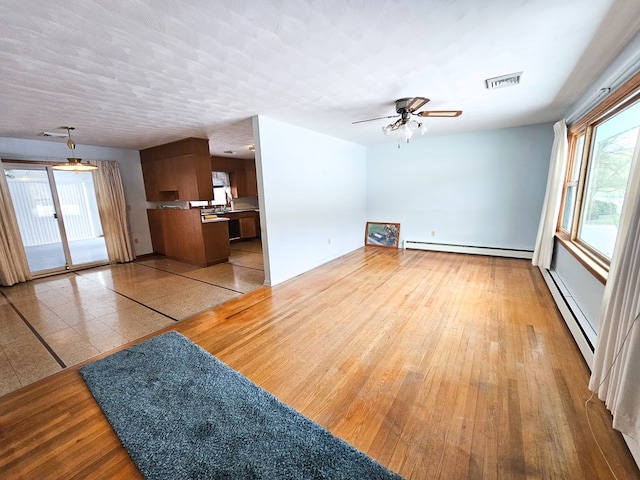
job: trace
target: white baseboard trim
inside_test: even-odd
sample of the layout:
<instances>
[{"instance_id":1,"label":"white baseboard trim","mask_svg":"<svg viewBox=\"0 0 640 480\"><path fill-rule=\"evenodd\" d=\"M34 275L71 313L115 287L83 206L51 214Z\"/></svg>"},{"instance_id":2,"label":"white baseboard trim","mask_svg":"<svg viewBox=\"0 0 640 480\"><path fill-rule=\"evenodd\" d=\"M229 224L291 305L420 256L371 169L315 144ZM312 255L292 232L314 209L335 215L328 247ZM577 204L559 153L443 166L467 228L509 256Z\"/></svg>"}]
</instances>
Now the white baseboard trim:
<instances>
[{"instance_id":1,"label":"white baseboard trim","mask_svg":"<svg viewBox=\"0 0 640 480\"><path fill-rule=\"evenodd\" d=\"M432 251L436 251L452 253L460 253L493 256L528 259L532 258L533 252L526 250L506 249L486 247L468 246L461 245L441 244L435 243L406 240L403 243L403 249L414 249Z\"/></svg>"}]
</instances>

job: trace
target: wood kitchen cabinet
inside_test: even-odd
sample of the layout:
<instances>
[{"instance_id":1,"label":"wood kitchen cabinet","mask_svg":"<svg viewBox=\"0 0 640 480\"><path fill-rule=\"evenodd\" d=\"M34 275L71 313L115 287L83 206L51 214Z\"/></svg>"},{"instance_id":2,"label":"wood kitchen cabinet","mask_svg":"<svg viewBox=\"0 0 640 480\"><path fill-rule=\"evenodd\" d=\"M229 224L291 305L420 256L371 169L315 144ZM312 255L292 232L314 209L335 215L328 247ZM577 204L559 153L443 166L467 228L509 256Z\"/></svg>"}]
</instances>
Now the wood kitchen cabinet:
<instances>
[{"instance_id":1,"label":"wood kitchen cabinet","mask_svg":"<svg viewBox=\"0 0 640 480\"><path fill-rule=\"evenodd\" d=\"M169 258L204 267L218 263L226 262L230 254L230 247L227 221L222 221L202 224L200 211L196 209L147 209L154 253L163 254Z\"/></svg>"},{"instance_id":2,"label":"wood kitchen cabinet","mask_svg":"<svg viewBox=\"0 0 640 480\"><path fill-rule=\"evenodd\" d=\"M255 161L253 160L245 160L245 169L246 183L247 187L246 196L258 196L257 183L257 177Z\"/></svg>"},{"instance_id":3,"label":"wood kitchen cabinet","mask_svg":"<svg viewBox=\"0 0 640 480\"><path fill-rule=\"evenodd\" d=\"M177 159L176 158L175 173L177 179L179 195L179 200L211 200L213 197L213 187L212 176L209 159L196 155L188 155Z\"/></svg>"},{"instance_id":4,"label":"wood kitchen cabinet","mask_svg":"<svg viewBox=\"0 0 640 480\"><path fill-rule=\"evenodd\" d=\"M179 170L176 159L172 158L168 158L166 159L160 159L155 162L155 185L159 191L178 191L178 182L177 175Z\"/></svg>"},{"instance_id":5,"label":"wood kitchen cabinet","mask_svg":"<svg viewBox=\"0 0 640 480\"><path fill-rule=\"evenodd\" d=\"M257 228L255 215L251 217L245 217L239 219L239 224L240 238L253 238L257 237Z\"/></svg>"},{"instance_id":6,"label":"wood kitchen cabinet","mask_svg":"<svg viewBox=\"0 0 640 480\"><path fill-rule=\"evenodd\" d=\"M146 197L147 201L161 201L159 190L157 186L157 177L155 165L148 163L146 164L142 163L142 170L144 182L145 192Z\"/></svg>"},{"instance_id":7,"label":"wood kitchen cabinet","mask_svg":"<svg viewBox=\"0 0 640 480\"><path fill-rule=\"evenodd\" d=\"M233 198L253 196L258 195L255 159L243 159L223 157L219 157L211 156L211 167L212 171L228 172L230 178L231 188Z\"/></svg>"},{"instance_id":8,"label":"wood kitchen cabinet","mask_svg":"<svg viewBox=\"0 0 640 480\"><path fill-rule=\"evenodd\" d=\"M139 151L140 155L146 194L148 201L180 201L211 200L213 196L211 172L211 165L209 153L208 140L191 138Z\"/></svg>"},{"instance_id":9,"label":"wood kitchen cabinet","mask_svg":"<svg viewBox=\"0 0 640 480\"><path fill-rule=\"evenodd\" d=\"M164 215L164 210L156 209L149 209L147 212L152 243L153 252L165 255L166 251L164 243L163 223Z\"/></svg>"},{"instance_id":10,"label":"wood kitchen cabinet","mask_svg":"<svg viewBox=\"0 0 640 480\"><path fill-rule=\"evenodd\" d=\"M258 212L252 211L246 211L244 212L229 212L224 214L225 217L229 218L229 223L228 227L229 231L229 238L233 240L259 237L259 217Z\"/></svg>"}]
</instances>

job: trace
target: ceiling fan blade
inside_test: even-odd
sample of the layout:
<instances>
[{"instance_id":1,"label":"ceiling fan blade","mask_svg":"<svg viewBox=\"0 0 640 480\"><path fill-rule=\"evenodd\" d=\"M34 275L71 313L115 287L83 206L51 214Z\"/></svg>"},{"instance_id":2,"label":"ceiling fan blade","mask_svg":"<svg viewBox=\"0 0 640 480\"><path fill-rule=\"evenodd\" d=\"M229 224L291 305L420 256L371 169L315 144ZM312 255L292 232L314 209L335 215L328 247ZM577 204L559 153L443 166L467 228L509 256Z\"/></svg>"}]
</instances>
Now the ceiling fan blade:
<instances>
[{"instance_id":1,"label":"ceiling fan blade","mask_svg":"<svg viewBox=\"0 0 640 480\"><path fill-rule=\"evenodd\" d=\"M400 115L389 115L391 116L386 116L380 117L364 120L352 122L352 124L355 124L367 122L376 120L392 118L398 117Z\"/></svg>"},{"instance_id":2,"label":"ceiling fan blade","mask_svg":"<svg viewBox=\"0 0 640 480\"><path fill-rule=\"evenodd\" d=\"M416 113L414 114L421 117L457 117L462 114L462 110L429 110Z\"/></svg>"},{"instance_id":3,"label":"ceiling fan blade","mask_svg":"<svg viewBox=\"0 0 640 480\"><path fill-rule=\"evenodd\" d=\"M411 112L412 113L414 112L423 106L428 102L430 101L430 99L423 97L416 97L409 101L406 107L407 111Z\"/></svg>"}]
</instances>

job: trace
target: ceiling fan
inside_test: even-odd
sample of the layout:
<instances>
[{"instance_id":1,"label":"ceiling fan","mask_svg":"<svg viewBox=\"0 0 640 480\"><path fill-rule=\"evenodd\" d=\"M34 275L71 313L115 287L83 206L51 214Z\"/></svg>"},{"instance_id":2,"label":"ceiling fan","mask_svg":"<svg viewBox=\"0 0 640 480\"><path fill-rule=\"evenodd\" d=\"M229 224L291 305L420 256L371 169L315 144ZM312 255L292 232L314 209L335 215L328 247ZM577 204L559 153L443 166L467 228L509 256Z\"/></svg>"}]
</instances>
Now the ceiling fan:
<instances>
[{"instance_id":1,"label":"ceiling fan","mask_svg":"<svg viewBox=\"0 0 640 480\"><path fill-rule=\"evenodd\" d=\"M353 124L362 123L382 119L401 117L397 121L382 128L382 130L387 135L394 131L400 130L401 137L408 142L416 129L419 129L423 135L427 128L421 123L419 123L412 119L413 115L421 117L456 117L462 114L462 110L424 110L419 112L415 112L423 107L430 99L423 97L415 97L411 98L404 98L396 100L395 105L397 114L353 122Z\"/></svg>"}]
</instances>

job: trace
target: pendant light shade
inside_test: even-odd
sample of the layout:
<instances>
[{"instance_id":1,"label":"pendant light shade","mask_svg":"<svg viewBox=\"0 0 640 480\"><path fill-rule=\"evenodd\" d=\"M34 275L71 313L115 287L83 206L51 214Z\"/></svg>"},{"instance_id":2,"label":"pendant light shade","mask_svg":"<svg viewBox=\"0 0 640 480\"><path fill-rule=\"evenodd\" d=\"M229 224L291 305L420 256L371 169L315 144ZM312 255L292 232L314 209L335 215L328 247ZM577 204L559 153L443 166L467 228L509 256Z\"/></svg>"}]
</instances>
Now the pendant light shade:
<instances>
[{"instance_id":1,"label":"pendant light shade","mask_svg":"<svg viewBox=\"0 0 640 480\"><path fill-rule=\"evenodd\" d=\"M98 166L87 163L82 163L81 159L75 157L75 143L71 137L70 131L74 129L74 127L67 126L62 128L67 128L68 135L67 146L71 151L72 157L68 158L66 163L58 164L54 165L53 169L57 170L72 171L76 172L83 171L89 171L96 170Z\"/></svg>"}]
</instances>

